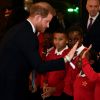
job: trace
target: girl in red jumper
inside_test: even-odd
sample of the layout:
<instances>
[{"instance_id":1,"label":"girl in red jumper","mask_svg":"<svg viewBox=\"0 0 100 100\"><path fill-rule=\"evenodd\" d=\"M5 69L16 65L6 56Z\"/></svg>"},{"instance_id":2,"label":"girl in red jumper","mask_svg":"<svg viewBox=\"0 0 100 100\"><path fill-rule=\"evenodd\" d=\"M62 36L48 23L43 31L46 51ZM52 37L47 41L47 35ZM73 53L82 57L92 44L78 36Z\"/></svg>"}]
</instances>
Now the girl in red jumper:
<instances>
[{"instance_id":1,"label":"girl in red jumper","mask_svg":"<svg viewBox=\"0 0 100 100\"><path fill-rule=\"evenodd\" d=\"M78 75L77 75L74 85L74 100L94 100L94 96L95 82L94 83L91 79L90 81L89 79L85 73L84 73L82 69ZM92 50L87 54L88 61L90 65L91 64L92 67L95 68L95 65L94 67L95 63L93 63L97 60L97 56L95 52ZM84 66L84 63L82 63L82 66ZM83 55L82 56L83 58Z\"/></svg>"},{"instance_id":2,"label":"girl in red jumper","mask_svg":"<svg viewBox=\"0 0 100 100\"><path fill-rule=\"evenodd\" d=\"M88 51L90 50L91 46L90 46L88 50L83 54L82 59L82 65L83 63L82 68L83 70L86 75L90 81L95 82L95 86L94 95L94 100L100 100L100 73L96 73L94 70L91 66L86 56ZM100 59L99 60L100 62Z\"/></svg>"}]
</instances>

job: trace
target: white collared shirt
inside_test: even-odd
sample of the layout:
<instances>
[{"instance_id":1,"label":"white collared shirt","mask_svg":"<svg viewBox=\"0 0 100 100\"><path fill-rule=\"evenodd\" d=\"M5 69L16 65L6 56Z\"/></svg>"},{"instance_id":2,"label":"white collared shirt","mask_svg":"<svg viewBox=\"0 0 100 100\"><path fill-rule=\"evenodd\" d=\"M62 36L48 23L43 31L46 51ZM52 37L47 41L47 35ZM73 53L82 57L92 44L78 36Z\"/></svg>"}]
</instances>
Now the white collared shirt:
<instances>
[{"instance_id":1,"label":"white collared shirt","mask_svg":"<svg viewBox=\"0 0 100 100\"><path fill-rule=\"evenodd\" d=\"M86 47L82 45L78 48L77 47L76 53L77 51L77 57L84 49ZM76 58L76 56L74 57L73 58L74 60Z\"/></svg>"},{"instance_id":2,"label":"white collared shirt","mask_svg":"<svg viewBox=\"0 0 100 100\"><path fill-rule=\"evenodd\" d=\"M27 21L31 24L33 32L34 34L36 31L36 30L34 26L30 20L28 18Z\"/></svg>"},{"instance_id":3,"label":"white collared shirt","mask_svg":"<svg viewBox=\"0 0 100 100\"><path fill-rule=\"evenodd\" d=\"M59 52L56 48L55 53L55 54L60 55L62 55L63 51L69 48L68 47L66 44L66 47L62 50Z\"/></svg>"},{"instance_id":4,"label":"white collared shirt","mask_svg":"<svg viewBox=\"0 0 100 100\"><path fill-rule=\"evenodd\" d=\"M87 26L88 29L88 26L90 22L90 18L94 19L92 21L92 25L94 23L99 14L99 12L95 15L97 16L91 17L90 14L88 19Z\"/></svg>"}]
</instances>

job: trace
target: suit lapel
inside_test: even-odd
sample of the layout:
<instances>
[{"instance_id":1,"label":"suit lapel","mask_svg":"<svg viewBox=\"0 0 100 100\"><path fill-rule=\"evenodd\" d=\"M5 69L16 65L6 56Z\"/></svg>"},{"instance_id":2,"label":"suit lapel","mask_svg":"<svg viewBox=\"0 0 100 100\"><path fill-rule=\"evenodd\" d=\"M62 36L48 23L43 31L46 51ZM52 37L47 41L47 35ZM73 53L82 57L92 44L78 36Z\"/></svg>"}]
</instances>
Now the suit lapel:
<instances>
[{"instance_id":1,"label":"suit lapel","mask_svg":"<svg viewBox=\"0 0 100 100\"><path fill-rule=\"evenodd\" d=\"M92 26L92 28L96 26L96 24L97 26L99 22L100 24L100 14L99 14Z\"/></svg>"}]
</instances>

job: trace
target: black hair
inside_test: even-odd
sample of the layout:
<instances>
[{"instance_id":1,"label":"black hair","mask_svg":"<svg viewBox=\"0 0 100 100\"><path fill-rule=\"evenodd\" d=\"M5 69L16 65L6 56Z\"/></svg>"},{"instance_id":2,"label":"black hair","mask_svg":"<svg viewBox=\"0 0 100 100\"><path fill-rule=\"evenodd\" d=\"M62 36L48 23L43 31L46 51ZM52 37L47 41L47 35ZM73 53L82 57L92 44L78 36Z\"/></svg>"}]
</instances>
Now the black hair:
<instances>
[{"instance_id":1,"label":"black hair","mask_svg":"<svg viewBox=\"0 0 100 100\"><path fill-rule=\"evenodd\" d=\"M83 32L82 28L78 25L76 25L69 27L69 29L67 31L67 35L68 35L72 32L78 32L78 33L82 38L83 36Z\"/></svg>"},{"instance_id":2,"label":"black hair","mask_svg":"<svg viewBox=\"0 0 100 100\"><path fill-rule=\"evenodd\" d=\"M90 48L89 55L89 59L94 61L95 62L91 65L95 72L100 72L100 70L99 65L100 65L97 58L97 52L92 48L91 50Z\"/></svg>"},{"instance_id":3,"label":"black hair","mask_svg":"<svg viewBox=\"0 0 100 100\"><path fill-rule=\"evenodd\" d=\"M62 33L66 35L67 35L66 32L66 30L62 27L64 26L59 25L55 31L53 32L56 33Z\"/></svg>"},{"instance_id":4,"label":"black hair","mask_svg":"<svg viewBox=\"0 0 100 100\"><path fill-rule=\"evenodd\" d=\"M95 50L94 49L90 49L89 54L89 58L90 60L94 60L96 63L97 59L97 54Z\"/></svg>"}]
</instances>

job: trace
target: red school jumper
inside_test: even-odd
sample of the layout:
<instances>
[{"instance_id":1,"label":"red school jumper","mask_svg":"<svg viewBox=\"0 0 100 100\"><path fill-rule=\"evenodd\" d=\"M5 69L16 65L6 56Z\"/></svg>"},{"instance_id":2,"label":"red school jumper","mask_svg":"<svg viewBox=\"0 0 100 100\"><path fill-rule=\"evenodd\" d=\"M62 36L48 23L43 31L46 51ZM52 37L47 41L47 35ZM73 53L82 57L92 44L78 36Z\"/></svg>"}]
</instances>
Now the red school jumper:
<instances>
[{"instance_id":1,"label":"red school jumper","mask_svg":"<svg viewBox=\"0 0 100 100\"><path fill-rule=\"evenodd\" d=\"M45 77L45 78L48 84L48 86L52 87L56 87L56 91L53 96L60 96L62 94L64 86L65 70L58 70L60 71L56 71L48 72ZM59 55L55 54L55 50L57 49L53 48L48 54L46 58L46 60L52 60L57 59L63 57L68 54L69 50L67 49L64 50L61 55Z\"/></svg>"},{"instance_id":2,"label":"red school jumper","mask_svg":"<svg viewBox=\"0 0 100 100\"><path fill-rule=\"evenodd\" d=\"M64 88L64 93L65 93L70 96L73 96L73 84L76 78L76 76L80 71L80 70L76 65L75 69L71 69L73 68L68 64L70 63L67 63L67 67L68 67L66 71L66 74L64 82L65 83ZM78 58L79 57L75 58L72 62L74 64L77 62Z\"/></svg>"},{"instance_id":3,"label":"red school jumper","mask_svg":"<svg viewBox=\"0 0 100 100\"><path fill-rule=\"evenodd\" d=\"M100 100L100 73L97 73L93 70L88 61L86 58L84 58L82 59L83 67L82 68L84 72L91 81L95 82L95 87L94 96L94 100ZM100 67L100 66L99 65L99 67Z\"/></svg>"},{"instance_id":4,"label":"red school jumper","mask_svg":"<svg viewBox=\"0 0 100 100\"><path fill-rule=\"evenodd\" d=\"M66 75L64 83L65 81L64 92L65 93L70 96L73 96L73 88L74 82L76 78L76 77L79 73L81 69L80 68L79 62L80 63L79 61L81 53L80 54L74 57L74 60L73 58L71 62L75 65L75 69L72 69L72 68L68 62L67 65L68 69L66 71ZM85 46L81 51L82 52L86 50ZM82 46L78 48L84 47Z\"/></svg>"},{"instance_id":5,"label":"red school jumper","mask_svg":"<svg viewBox=\"0 0 100 100\"><path fill-rule=\"evenodd\" d=\"M84 73L83 75L81 70L79 74L78 74L74 83L74 100L94 100L94 92L95 86L95 82L90 81Z\"/></svg>"}]
</instances>

